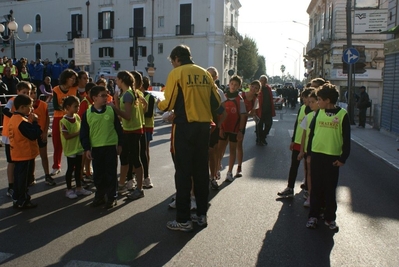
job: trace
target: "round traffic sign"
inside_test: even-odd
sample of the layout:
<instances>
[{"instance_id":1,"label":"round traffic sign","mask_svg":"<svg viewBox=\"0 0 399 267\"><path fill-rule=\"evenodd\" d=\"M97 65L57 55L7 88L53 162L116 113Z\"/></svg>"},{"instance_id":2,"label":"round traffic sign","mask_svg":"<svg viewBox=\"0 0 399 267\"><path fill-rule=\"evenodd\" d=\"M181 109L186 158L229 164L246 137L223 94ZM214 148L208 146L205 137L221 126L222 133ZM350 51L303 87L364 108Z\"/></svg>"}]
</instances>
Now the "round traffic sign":
<instances>
[{"instance_id":1,"label":"round traffic sign","mask_svg":"<svg viewBox=\"0 0 399 267\"><path fill-rule=\"evenodd\" d=\"M153 67L149 67L147 71L147 73L151 76L153 76L155 73L155 69Z\"/></svg>"}]
</instances>

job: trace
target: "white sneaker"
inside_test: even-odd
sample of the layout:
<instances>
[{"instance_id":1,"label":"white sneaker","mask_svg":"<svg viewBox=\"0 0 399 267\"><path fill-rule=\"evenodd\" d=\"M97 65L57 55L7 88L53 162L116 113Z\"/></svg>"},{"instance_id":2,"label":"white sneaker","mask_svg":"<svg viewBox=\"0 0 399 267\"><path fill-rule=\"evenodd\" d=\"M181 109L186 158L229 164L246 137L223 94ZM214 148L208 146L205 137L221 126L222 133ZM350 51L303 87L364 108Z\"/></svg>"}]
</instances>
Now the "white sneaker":
<instances>
[{"instance_id":1,"label":"white sneaker","mask_svg":"<svg viewBox=\"0 0 399 267\"><path fill-rule=\"evenodd\" d=\"M151 181L150 177L146 177L148 178L145 178L143 184L143 188L148 189L153 188L153 185Z\"/></svg>"},{"instance_id":2,"label":"white sneaker","mask_svg":"<svg viewBox=\"0 0 399 267\"><path fill-rule=\"evenodd\" d=\"M226 180L224 181L229 182L233 182L234 180L234 178L231 172L227 172L226 176Z\"/></svg>"},{"instance_id":3,"label":"white sneaker","mask_svg":"<svg viewBox=\"0 0 399 267\"><path fill-rule=\"evenodd\" d=\"M71 190L67 190L66 193L66 197L72 199L74 199L78 197L76 193L75 194L74 190L70 189Z\"/></svg>"},{"instance_id":4,"label":"white sneaker","mask_svg":"<svg viewBox=\"0 0 399 267\"><path fill-rule=\"evenodd\" d=\"M92 192L92 191L87 190L83 188L79 190L74 191L76 192L74 193L78 196L83 195L83 196L87 196L93 193Z\"/></svg>"},{"instance_id":5,"label":"white sneaker","mask_svg":"<svg viewBox=\"0 0 399 267\"><path fill-rule=\"evenodd\" d=\"M135 179L131 179L133 180L128 180L126 184L127 190L131 190L135 189L135 183L136 185Z\"/></svg>"},{"instance_id":6,"label":"white sneaker","mask_svg":"<svg viewBox=\"0 0 399 267\"><path fill-rule=\"evenodd\" d=\"M175 209L176 209L176 200L175 199L170 203L168 204L170 208Z\"/></svg>"},{"instance_id":7,"label":"white sneaker","mask_svg":"<svg viewBox=\"0 0 399 267\"><path fill-rule=\"evenodd\" d=\"M51 173L49 174L52 176L59 174L61 171L61 169L53 169Z\"/></svg>"},{"instance_id":8,"label":"white sneaker","mask_svg":"<svg viewBox=\"0 0 399 267\"><path fill-rule=\"evenodd\" d=\"M196 210L197 208L196 200L195 197L192 196L191 199L191 210Z\"/></svg>"},{"instance_id":9,"label":"white sneaker","mask_svg":"<svg viewBox=\"0 0 399 267\"><path fill-rule=\"evenodd\" d=\"M308 207L309 209L310 205L310 198L306 199L306 200L303 204L304 207Z\"/></svg>"}]
</instances>

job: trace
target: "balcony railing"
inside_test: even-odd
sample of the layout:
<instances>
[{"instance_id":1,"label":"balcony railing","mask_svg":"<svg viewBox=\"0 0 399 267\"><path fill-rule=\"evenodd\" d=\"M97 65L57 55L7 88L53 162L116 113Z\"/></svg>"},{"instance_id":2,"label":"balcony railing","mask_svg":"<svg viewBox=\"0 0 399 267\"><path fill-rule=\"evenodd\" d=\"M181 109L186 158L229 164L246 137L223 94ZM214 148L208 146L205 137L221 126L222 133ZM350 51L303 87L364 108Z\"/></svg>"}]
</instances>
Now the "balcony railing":
<instances>
[{"instance_id":1,"label":"balcony railing","mask_svg":"<svg viewBox=\"0 0 399 267\"><path fill-rule=\"evenodd\" d=\"M102 29L102 30L100 29L98 34L98 38L101 39L112 39L113 37L113 29Z\"/></svg>"},{"instance_id":2,"label":"balcony railing","mask_svg":"<svg viewBox=\"0 0 399 267\"><path fill-rule=\"evenodd\" d=\"M138 27L132 28L134 27L130 28L129 29L129 37L146 37L146 27Z\"/></svg>"},{"instance_id":3,"label":"balcony railing","mask_svg":"<svg viewBox=\"0 0 399 267\"><path fill-rule=\"evenodd\" d=\"M176 25L176 33L177 37L179 35L194 35L194 24L190 24L192 25Z\"/></svg>"},{"instance_id":4,"label":"balcony railing","mask_svg":"<svg viewBox=\"0 0 399 267\"><path fill-rule=\"evenodd\" d=\"M82 32L80 31L69 31L71 32L67 32L67 40L70 41L76 38L81 38L82 36Z\"/></svg>"},{"instance_id":5,"label":"balcony railing","mask_svg":"<svg viewBox=\"0 0 399 267\"><path fill-rule=\"evenodd\" d=\"M332 36L331 35L331 31L326 29L325 29L316 33L316 34L308 43L306 49L307 52L317 47L325 44L329 44L331 41Z\"/></svg>"},{"instance_id":6,"label":"balcony railing","mask_svg":"<svg viewBox=\"0 0 399 267\"><path fill-rule=\"evenodd\" d=\"M243 40L243 38L236 30L234 26L226 26L224 32L225 35L229 37L231 37L238 41L240 44Z\"/></svg>"}]
</instances>

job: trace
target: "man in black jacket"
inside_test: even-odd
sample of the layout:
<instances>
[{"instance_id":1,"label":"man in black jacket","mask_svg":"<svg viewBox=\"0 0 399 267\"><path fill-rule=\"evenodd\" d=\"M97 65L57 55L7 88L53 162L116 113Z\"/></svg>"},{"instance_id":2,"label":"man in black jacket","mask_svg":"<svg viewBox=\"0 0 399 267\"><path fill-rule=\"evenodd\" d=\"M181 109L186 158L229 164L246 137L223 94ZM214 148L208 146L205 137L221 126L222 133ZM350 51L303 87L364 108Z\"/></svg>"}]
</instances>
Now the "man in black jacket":
<instances>
[{"instance_id":1,"label":"man in black jacket","mask_svg":"<svg viewBox=\"0 0 399 267\"><path fill-rule=\"evenodd\" d=\"M366 114L369 103L369 96L365 91L366 87L365 86L361 86L360 89L360 95L359 100L357 104L357 108L359 109L359 126L358 124L357 128L365 128L366 118Z\"/></svg>"}]
</instances>

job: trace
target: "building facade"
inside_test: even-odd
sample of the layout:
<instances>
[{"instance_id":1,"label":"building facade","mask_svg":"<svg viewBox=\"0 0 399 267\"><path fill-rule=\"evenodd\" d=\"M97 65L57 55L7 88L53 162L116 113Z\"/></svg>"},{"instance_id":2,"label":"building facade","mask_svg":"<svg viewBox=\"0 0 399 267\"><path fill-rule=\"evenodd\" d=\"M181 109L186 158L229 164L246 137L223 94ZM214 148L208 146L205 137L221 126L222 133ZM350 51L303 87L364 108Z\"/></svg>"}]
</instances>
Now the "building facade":
<instances>
[{"instance_id":1,"label":"building facade","mask_svg":"<svg viewBox=\"0 0 399 267\"><path fill-rule=\"evenodd\" d=\"M398 18L399 10L399 0L389 0L388 17L388 24L387 31L383 32L388 34L388 39L384 44L385 63L382 101L381 108L381 128L397 135L399 134L399 16Z\"/></svg>"},{"instance_id":2,"label":"building facade","mask_svg":"<svg viewBox=\"0 0 399 267\"><path fill-rule=\"evenodd\" d=\"M340 92L340 101L346 102L345 96L348 86L348 77L346 71L347 69L343 60L343 51L346 49L347 41L346 8L347 0L312 0L309 5L307 11L309 15L309 41L306 48L305 63L307 70L309 79L318 77L322 77L330 81L337 86ZM361 86L365 86L375 109L371 109L373 113L379 111L382 102L383 88L384 54L384 43L388 35L380 33L386 29L386 25L388 10L388 1L373 0L368 2L369 6L362 6L360 1L352 1L351 13L352 23L351 29L352 33L352 44L359 52L359 60L354 66L355 73L353 82L356 94Z\"/></svg>"},{"instance_id":3,"label":"building facade","mask_svg":"<svg viewBox=\"0 0 399 267\"><path fill-rule=\"evenodd\" d=\"M168 59L169 52L177 45L185 44L190 47L195 63L203 67L214 66L218 69L221 82L226 83L230 77L228 71L237 69L237 51L242 39L237 30L240 4L239 0L98 0L94 1L70 0L44 0L0 1L0 14L7 15L11 9L16 22L20 25L28 23L33 26L33 31L30 35L29 39L23 42L16 40L16 58L25 57L29 59L48 59L54 62L56 58L72 60L75 56L74 38L89 38L90 45L91 64L85 68L93 75L100 71L116 72L121 69L142 71L147 76L151 75L154 82L165 83L168 74L172 67ZM10 56L10 46L7 42L3 44L0 56ZM8 22L0 20L4 25Z\"/></svg>"}]
</instances>

